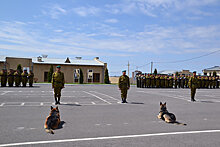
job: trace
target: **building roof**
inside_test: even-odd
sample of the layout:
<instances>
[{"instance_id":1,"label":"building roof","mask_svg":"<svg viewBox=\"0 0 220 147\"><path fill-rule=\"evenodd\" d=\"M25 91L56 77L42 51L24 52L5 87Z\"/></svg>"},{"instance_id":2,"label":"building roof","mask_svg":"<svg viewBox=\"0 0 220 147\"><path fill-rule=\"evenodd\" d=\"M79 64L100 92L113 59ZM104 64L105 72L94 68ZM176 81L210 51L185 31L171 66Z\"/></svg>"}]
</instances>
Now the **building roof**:
<instances>
[{"instance_id":1,"label":"building roof","mask_svg":"<svg viewBox=\"0 0 220 147\"><path fill-rule=\"evenodd\" d=\"M0 62L5 62L5 56L0 56Z\"/></svg>"},{"instance_id":2,"label":"building roof","mask_svg":"<svg viewBox=\"0 0 220 147\"><path fill-rule=\"evenodd\" d=\"M179 71L171 70L164 70L157 73L160 74L168 74L166 75L174 74Z\"/></svg>"},{"instance_id":3,"label":"building roof","mask_svg":"<svg viewBox=\"0 0 220 147\"><path fill-rule=\"evenodd\" d=\"M96 59L92 60L77 59L73 59L69 58L70 63L65 63L66 59L61 59L57 58L59 59L53 58L42 58L42 61L39 62L37 57L33 57L35 58L32 58L32 62L36 64L53 64L68 65L85 65L100 66L104 66L104 63Z\"/></svg>"},{"instance_id":4,"label":"building roof","mask_svg":"<svg viewBox=\"0 0 220 147\"><path fill-rule=\"evenodd\" d=\"M209 70L212 71L220 71L220 66L215 66L213 67L204 69L204 70L209 71Z\"/></svg>"}]
</instances>

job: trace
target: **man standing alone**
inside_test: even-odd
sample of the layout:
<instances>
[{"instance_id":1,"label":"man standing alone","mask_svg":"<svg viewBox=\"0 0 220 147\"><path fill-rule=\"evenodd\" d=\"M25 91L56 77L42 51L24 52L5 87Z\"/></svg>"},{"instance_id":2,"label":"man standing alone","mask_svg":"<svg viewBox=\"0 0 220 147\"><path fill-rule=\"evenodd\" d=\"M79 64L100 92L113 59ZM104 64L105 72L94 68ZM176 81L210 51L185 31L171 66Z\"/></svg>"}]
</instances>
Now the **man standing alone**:
<instances>
[{"instance_id":1,"label":"man standing alone","mask_svg":"<svg viewBox=\"0 0 220 147\"><path fill-rule=\"evenodd\" d=\"M58 104L60 104L61 92L61 91L64 87L64 83L65 83L64 79L64 75L61 71L61 66L57 66L56 69L57 70L53 73L52 78L52 87L54 90L54 94L55 102L56 106Z\"/></svg>"},{"instance_id":2,"label":"man standing alone","mask_svg":"<svg viewBox=\"0 0 220 147\"><path fill-rule=\"evenodd\" d=\"M198 85L198 80L196 76L196 70L195 72L194 70L193 75L189 80L189 87L191 90L191 101L193 102L197 101L195 99L196 89Z\"/></svg>"},{"instance_id":3,"label":"man standing alone","mask_svg":"<svg viewBox=\"0 0 220 147\"><path fill-rule=\"evenodd\" d=\"M122 104L123 103L127 103L126 98L127 100L127 92L130 87L130 83L129 78L126 74L126 70L125 70L121 72L123 73L122 74L124 75L120 76L118 84L119 88L121 91Z\"/></svg>"}]
</instances>

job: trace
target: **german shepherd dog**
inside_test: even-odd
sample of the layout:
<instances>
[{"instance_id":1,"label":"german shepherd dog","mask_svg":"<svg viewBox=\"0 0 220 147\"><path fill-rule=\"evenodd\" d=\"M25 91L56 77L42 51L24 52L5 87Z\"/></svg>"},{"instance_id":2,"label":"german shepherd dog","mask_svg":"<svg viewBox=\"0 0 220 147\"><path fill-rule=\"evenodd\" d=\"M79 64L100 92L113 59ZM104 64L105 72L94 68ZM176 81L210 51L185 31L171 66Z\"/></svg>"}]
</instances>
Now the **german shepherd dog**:
<instances>
[{"instance_id":1,"label":"german shepherd dog","mask_svg":"<svg viewBox=\"0 0 220 147\"><path fill-rule=\"evenodd\" d=\"M181 125L186 125L188 124L181 123L177 121L176 122L176 118L174 114L173 113L169 113L166 106L166 101L163 105L162 102L160 102L160 111L158 117L157 115L158 118L163 120L167 123L169 123Z\"/></svg>"},{"instance_id":2,"label":"german shepherd dog","mask_svg":"<svg viewBox=\"0 0 220 147\"><path fill-rule=\"evenodd\" d=\"M51 105L51 111L49 115L46 119L44 127L46 132L49 133L54 134L53 130L58 128L60 124L60 116L58 106L55 108L54 109Z\"/></svg>"}]
</instances>

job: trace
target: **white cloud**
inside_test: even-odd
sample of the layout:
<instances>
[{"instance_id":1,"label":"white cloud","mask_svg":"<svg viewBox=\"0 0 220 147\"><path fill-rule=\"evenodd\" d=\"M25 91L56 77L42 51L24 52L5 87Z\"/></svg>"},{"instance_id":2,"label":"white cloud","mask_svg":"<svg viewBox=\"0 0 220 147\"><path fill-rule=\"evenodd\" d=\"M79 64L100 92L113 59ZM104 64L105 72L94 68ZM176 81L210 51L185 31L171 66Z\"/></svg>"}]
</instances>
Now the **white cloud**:
<instances>
[{"instance_id":1,"label":"white cloud","mask_svg":"<svg viewBox=\"0 0 220 147\"><path fill-rule=\"evenodd\" d=\"M116 19L106 19L105 22L110 23L118 23L118 20Z\"/></svg>"},{"instance_id":2,"label":"white cloud","mask_svg":"<svg viewBox=\"0 0 220 147\"><path fill-rule=\"evenodd\" d=\"M90 6L91 7L78 7L73 9L74 12L80 16L85 17L89 15L91 16L95 16L99 14L98 13L100 12L100 9L99 8Z\"/></svg>"},{"instance_id":3,"label":"white cloud","mask_svg":"<svg viewBox=\"0 0 220 147\"><path fill-rule=\"evenodd\" d=\"M64 31L60 29L59 29L53 31L59 33L62 32Z\"/></svg>"},{"instance_id":4,"label":"white cloud","mask_svg":"<svg viewBox=\"0 0 220 147\"><path fill-rule=\"evenodd\" d=\"M57 19L62 15L63 15L67 14L67 10L63 8L63 7L58 4L54 4L52 5L47 6L43 11L42 9L42 13L45 15L51 16L50 17L53 19Z\"/></svg>"}]
</instances>

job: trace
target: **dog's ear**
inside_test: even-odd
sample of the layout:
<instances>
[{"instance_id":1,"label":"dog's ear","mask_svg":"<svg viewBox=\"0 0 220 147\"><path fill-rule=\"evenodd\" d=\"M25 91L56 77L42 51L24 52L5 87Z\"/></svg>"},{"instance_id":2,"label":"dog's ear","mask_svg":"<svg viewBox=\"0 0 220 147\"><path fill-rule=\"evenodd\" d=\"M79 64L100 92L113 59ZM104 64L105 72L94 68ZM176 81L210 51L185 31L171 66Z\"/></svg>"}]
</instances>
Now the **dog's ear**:
<instances>
[{"instance_id":1,"label":"dog's ear","mask_svg":"<svg viewBox=\"0 0 220 147\"><path fill-rule=\"evenodd\" d=\"M58 110L58 106L56 106L57 111Z\"/></svg>"},{"instance_id":2,"label":"dog's ear","mask_svg":"<svg viewBox=\"0 0 220 147\"><path fill-rule=\"evenodd\" d=\"M166 105L166 102L163 104Z\"/></svg>"},{"instance_id":3,"label":"dog's ear","mask_svg":"<svg viewBox=\"0 0 220 147\"><path fill-rule=\"evenodd\" d=\"M51 111L53 109L52 105L51 107Z\"/></svg>"},{"instance_id":4,"label":"dog's ear","mask_svg":"<svg viewBox=\"0 0 220 147\"><path fill-rule=\"evenodd\" d=\"M162 105L162 102L160 102L160 105Z\"/></svg>"}]
</instances>

